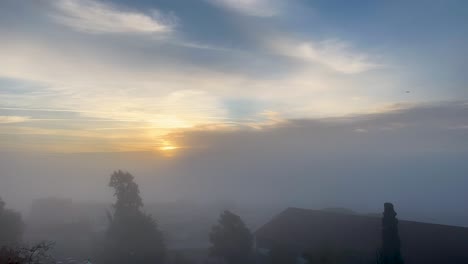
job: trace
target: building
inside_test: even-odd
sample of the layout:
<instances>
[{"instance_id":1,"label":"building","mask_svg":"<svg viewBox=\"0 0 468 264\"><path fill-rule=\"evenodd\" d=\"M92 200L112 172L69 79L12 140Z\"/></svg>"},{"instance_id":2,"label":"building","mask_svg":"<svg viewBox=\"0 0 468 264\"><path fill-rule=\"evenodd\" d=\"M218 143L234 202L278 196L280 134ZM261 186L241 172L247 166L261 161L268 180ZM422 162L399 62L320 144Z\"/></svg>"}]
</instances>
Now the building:
<instances>
[{"instance_id":1,"label":"building","mask_svg":"<svg viewBox=\"0 0 468 264\"><path fill-rule=\"evenodd\" d=\"M267 254L274 248L288 248L287 252L293 252L300 263L301 255L306 252L319 257L327 254L346 263L376 263L377 253L381 243L381 218L372 216L338 213L315 210L310 210L294 208L289 208L280 214L255 232L257 252ZM406 264L468 264L468 228L399 220L399 231L401 242L401 251Z\"/></svg>"}]
</instances>

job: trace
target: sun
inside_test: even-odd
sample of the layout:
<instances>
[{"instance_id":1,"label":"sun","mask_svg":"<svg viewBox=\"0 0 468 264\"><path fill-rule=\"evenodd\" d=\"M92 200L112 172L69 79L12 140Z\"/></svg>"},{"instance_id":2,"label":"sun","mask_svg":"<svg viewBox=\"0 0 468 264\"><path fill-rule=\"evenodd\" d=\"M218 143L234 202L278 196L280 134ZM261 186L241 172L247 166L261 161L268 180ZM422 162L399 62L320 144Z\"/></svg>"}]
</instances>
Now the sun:
<instances>
[{"instance_id":1,"label":"sun","mask_svg":"<svg viewBox=\"0 0 468 264\"><path fill-rule=\"evenodd\" d=\"M163 155L167 157L171 157L175 155L177 149L181 148L179 147L174 143L170 141L166 140L162 140L158 148L158 149Z\"/></svg>"},{"instance_id":2,"label":"sun","mask_svg":"<svg viewBox=\"0 0 468 264\"><path fill-rule=\"evenodd\" d=\"M164 151L171 151L177 149L178 149L178 147L169 145L170 146L163 146L159 148L159 150Z\"/></svg>"}]
</instances>

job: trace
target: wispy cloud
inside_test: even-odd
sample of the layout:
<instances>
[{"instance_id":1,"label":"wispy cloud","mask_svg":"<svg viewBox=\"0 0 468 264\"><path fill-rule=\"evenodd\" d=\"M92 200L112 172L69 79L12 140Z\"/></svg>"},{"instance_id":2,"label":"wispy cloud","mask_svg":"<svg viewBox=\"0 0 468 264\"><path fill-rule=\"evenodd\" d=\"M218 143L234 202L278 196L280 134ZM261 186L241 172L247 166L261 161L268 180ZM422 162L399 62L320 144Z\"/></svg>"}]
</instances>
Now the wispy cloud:
<instances>
[{"instance_id":1,"label":"wispy cloud","mask_svg":"<svg viewBox=\"0 0 468 264\"><path fill-rule=\"evenodd\" d=\"M17 123L25 122L26 121L30 120L30 117L24 116L0 116L0 124Z\"/></svg>"},{"instance_id":2,"label":"wispy cloud","mask_svg":"<svg viewBox=\"0 0 468 264\"><path fill-rule=\"evenodd\" d=\"M275 52L259 52L243 46L230 49L219 47L219 43L204 42L203 38L194 40L183 30L166 38L160 38L158 33L173 30L173 25L157 18L113 5L109 5L110 1L97 2L89 0L61 0L53 3L56 8L47 11L59 22L77 30L96 33L127 32L137 32L146 34L140 41L116 46L113 36L102 35L97 43L95 38L89 38L78 32L66 32L77 36L71 40L57 38L45 39L32 35L26 38L19 33L10 33L8 41L0 42L0 65L0 77L34 84L35 90L21 93L4 92L0 97L0 115L31 116L30 127L57 130L20 130L25 133L73 137L89 136L100 140L110 134L78 133L68 131L122 131L123 136L129 135L155 143L170 132L198 128L213 130L237 127L262 128L266 125L275 124L285 119L344 115L357 112L366 112L386 104L386 100L377 100L364 92L375 83L380 83L376 90L387 91L394 83L385 76L383 82L376 72L369 81L369 76L364 74L349 76L341 73L362 72L375 66L367 57L338 42L311 42L289 41L279 42L270 48ZM245 13L248 9L250 15L261 15L254 10L273 1L229 2L244 7L235 10ZM302 65L278 58L278 54L303 59L308 62ZM8 125L13 128L8 132L3 129L2 133L17 134L24 123ZM247 97L251 109L239 116L238 109L246 106L241 102ZM64 28L52 26L50 30L59 35ZM140 128L141 135L135 135L128 131L136 127ZM121 146L113 136L106 144ZM258 36L260 42L269 39L269 34ZM288 64L277 68L275 62ZM273 118L262 113L276 113ZM358 101L349 99L355 97L364 98ZM316 64L328 66L318 68ZM234 101L237 105L225 103Z\"/></svg>"},{"instance_id":3,"label":"wispy cloud","mask_svg":"<svg viewBox=\"0 0 468 264\"><path fill-rule=\"evenodd\" d=\"M218 6L232 10L236 11L245 15L263 17L269 17L277 15L279 13L279 9L278 2L274 0L206 0Z\"/></svg>"},{"instance_id":4,"label":"wispy cloud","mask_svg":"<svg viewBox=\"0 0 468 264\"><path fill-rule=\"evenodd\" d=\"M301 118L315 116L337 115L364 111L377 108L386 102L375 102L370 98L358 101L350 100L350 97L361 96L359 89L369 86L358 78L342 78L333 72L324 71L311 67L292 69L288 72L270 79L259 78L234 71L222 71L208 67L193 67L189 64L161 65L157 59L132 60L126 52L106 51L116 56L102 56L102 49L82 49L80 45L63 47L54 44L44 45L38 43L12 41L15 45L0 44L0 49L6 51L0 55L0 61L4 61L8 67L0 68L0 76L38 82L46 93L41 96L26 94L11 100L11 96L0 97L4 107L70 112L75 112L83 116L103 119L147 121L156 126L177 127L188 127L211 124L230 118L229 111L222 102L227 98L251 98L254 104L258 103L262 106L251 113L253 118L260 112L265 111L279 112L286 118ZM129 58L127 63L115 63L114 57ZM42 61L48 61L48 67L43 67ZM255 57L252 53L252 59L259 60L261 56ZM67 52L70 50L79 50L80 52ZM246 66L251 61L246 59ZM381 90L388 89L384 85ZM286 93L284 87L288 88Z\"/></svg>"},{"instance_id":5,"label":"wispy cloud","mask_svg":"<svg viewBox=\"0 0 468 264\"><path fill-rule=\"evenodd\" d=\"M363 53L353 50L350 44L345 41L334 39L316 42L312 41L302 41L278 38L271 41L269 45L270 45L274 52L287 56L323 65L333 70L347 74L354 74L363 72L380 67L383 65L373 62L368 54Z\"/></svg>"},{"instance_id":6,"label":"wispy cloud","mask_svg":"<svg viewBox=\"0 0 468 264\"><path fill-rule=\"evenodd\" d=\"M115 6L92 0L61 0L54 2L58 12L51 16L58 22L77 30L92 33L141 33L145 34L158 33L166 33L172 31L175 25L176 19L174 15L166 15L155 9L151 10L150 14L146 14L134 11L121 10Z\"/></svg>"}]
</instances>

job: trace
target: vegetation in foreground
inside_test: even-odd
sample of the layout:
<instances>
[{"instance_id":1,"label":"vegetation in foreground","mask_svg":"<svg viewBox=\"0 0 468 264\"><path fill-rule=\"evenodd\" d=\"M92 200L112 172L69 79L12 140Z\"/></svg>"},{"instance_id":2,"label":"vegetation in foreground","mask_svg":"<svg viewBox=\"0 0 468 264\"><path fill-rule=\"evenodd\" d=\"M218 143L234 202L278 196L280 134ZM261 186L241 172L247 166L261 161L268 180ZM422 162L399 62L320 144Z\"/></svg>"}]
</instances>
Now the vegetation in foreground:
<instances>
[{"instance_id":1,"label":"vegetation in foreground","mask_svg":"<svg viewBox=\"0 0 468 264\"><path fill-rule=\"evenodd\" d=\"M52 256L53 242L40 242L33 245L28 245L21 241L25 226L19 213L7 208L4 202L0 198L0 264L36 264L69 263L101 263L106 264L147 263L155 264L159 263L176 264L205 263L246 264L250 263L283 264L293 263L326 264L350 263L352 253L331 247L313 248L307 250L299 255L289 247L280 243L275 244L266 255L255 252L253 235L239 216L230 211L223 211L220 215L218 220L208 235L211 246L206 256L202 256L195 259L191 256L168 251L165 244L163 234L154 218L143 211L143 200L140 195L139 187L134 178L130 173L118 170L110 176L109 187L113 188L116 199L111 211L107 212L108 218L107 228L101 237L96 240L93 245L95 251L92 257L92 261L78 262L71 260L64 262L55 261ZM398 232L398 221L392 204L386 202L382 222L382 246L373 262L379 264L404 264L400 249L400 240Z\"/></svg>"}]
</instances>

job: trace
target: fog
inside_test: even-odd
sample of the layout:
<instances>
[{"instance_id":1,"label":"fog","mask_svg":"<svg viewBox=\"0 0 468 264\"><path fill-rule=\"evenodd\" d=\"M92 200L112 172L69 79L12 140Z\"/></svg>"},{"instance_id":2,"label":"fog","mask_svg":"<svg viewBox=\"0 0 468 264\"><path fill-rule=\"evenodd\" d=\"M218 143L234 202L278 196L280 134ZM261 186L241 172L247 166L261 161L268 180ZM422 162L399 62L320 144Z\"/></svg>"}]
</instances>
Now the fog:
<instances>
[{"instance_id":1,"label":"fog","mask_svg":"<svg viewBox=\"0 0 468 264\"><path fill-rule=\"evenodd\" d=\"M465 202L468 198L465 188L468 184L468 132L467 125L468 107L463 101L416 106L400 106L394 111L349 117L301 120L289 120L273 125L224 131L184 131L171 135L183 147L170 157L156 153L88 153L74 154L3 152L0 157L1 177L0 193L9 206L27 213L32 202L38 198L55 197L71 199L76 202L111 204L114 198L111 189L107 186L110 174L119 169L132 173L140 187L144 204L192 203L199 205L215 205L219 208L233 206L256 208L275 208L279 210L292 206L309 208L342 207L365 213L380 212L382 203L389 200L398 205L401 217L442 223L468 226Z\"/></svg>"},{"instance_id":2,"label":"fog","mask_svg":"<svg viewBox=\"0 0 468 264\"><path fill-rule=\"evenodd\" d=\"M468 1L191 0L0 0L0 264L129 264L326 264L425 264L468 263L468 191L468 95L466 70L468 58Z\"/></svg>"}]
</instances>

